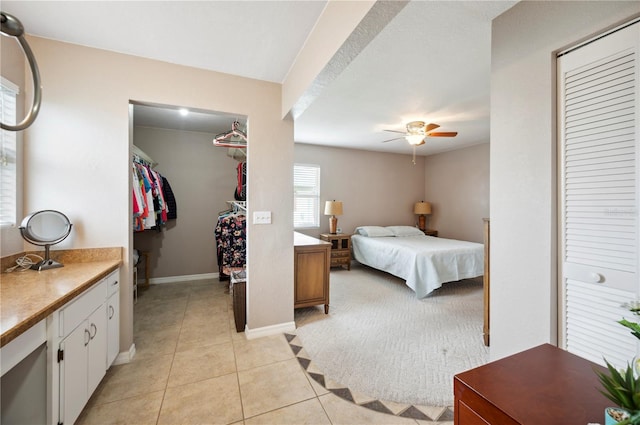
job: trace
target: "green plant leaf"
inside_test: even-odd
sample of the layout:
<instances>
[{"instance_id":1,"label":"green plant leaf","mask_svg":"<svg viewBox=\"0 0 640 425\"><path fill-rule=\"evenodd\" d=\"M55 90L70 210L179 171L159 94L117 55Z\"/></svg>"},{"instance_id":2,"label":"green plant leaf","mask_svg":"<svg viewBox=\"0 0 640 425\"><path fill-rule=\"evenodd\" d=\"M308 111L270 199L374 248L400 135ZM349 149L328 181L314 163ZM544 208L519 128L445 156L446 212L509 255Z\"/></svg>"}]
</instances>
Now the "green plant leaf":
<instances>
[{"instance_id":1,"label":"green plant leaf","mask_svg":"<svg viewBox=\"0 0 640 425\"><path fill-rule=\"evenodd\" d=\"M640 379L635 379L633 367L628 363L626 368L621 372L616 369L605 359L605 361L609 373L595 371L603 387L600 391L602 394L617 405L633 412L640 411Z\"/></svg>"},{"instance_id":2,"label":"green plant leaf","mask_svg":"<svg viewBox=\"0 0 640 425\"><path fill-rule=\"evenodd\" d=\"M640 324L626 320L627 319L623 319L617 322L631 330L632 336L633 334L636 338L640 339Z\"/></svg>"}]
</instances>

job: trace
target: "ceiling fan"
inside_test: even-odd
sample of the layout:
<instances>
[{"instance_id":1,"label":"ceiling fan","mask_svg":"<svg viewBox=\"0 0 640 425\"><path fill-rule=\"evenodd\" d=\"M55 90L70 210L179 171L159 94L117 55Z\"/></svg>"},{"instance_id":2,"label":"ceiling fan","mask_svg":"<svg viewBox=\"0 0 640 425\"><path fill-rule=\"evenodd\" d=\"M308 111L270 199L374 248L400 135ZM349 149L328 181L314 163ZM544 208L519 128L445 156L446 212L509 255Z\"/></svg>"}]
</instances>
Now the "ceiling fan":
<instances>
[{"instance_id":1,"label":"ceiling fan","mask_svg":"<svg viewBox=\"0 0 640 425\"><path fill-rule=\"evenodd\" d=\"M389 132L400 133L403 135L398 137L382 141L384 143L404 138L412 145L417 146L424 144L426 137L454 137L459 133L455 132L434 132L434 130L440 127L438 124L432 124L434 123L427 124L423 121L413 121L406 124L406 132L394 130L383 130Z\"/></svg>"},{"instance_id":2,"label":"ceiling fan","mask_svg":"<svg viewBox=\"0 0 640 425\"><path fill-rule=\"evenodd\" d=\"M415 166L415 147L426 143L425 142L426 137L454 137L459 133L455 132L435 132L434 130L440 127L438 124L431 123L427 124L423 121L412 121L406 124L406 132L394 130L383 130L388 132L401 133L401 136L382 141L384 143L405 138L409 144L413 145L413 162Z\"/></svg>"}]
</instances>

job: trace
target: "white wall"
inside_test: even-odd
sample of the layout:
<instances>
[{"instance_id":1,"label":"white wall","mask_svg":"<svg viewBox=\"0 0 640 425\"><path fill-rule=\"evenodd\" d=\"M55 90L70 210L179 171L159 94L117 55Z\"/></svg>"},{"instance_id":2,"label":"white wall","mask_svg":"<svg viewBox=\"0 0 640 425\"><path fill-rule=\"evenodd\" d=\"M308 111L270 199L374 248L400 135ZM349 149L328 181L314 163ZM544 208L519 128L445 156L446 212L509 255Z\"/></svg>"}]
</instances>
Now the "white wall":
<instances>
[{"instance_id":1,"label":"white wall","mask_svg":"<svg viewBox=\"0 0 640 425\"><path fill-rule=\"evenodd\" d=\"M640 2L587 1L553 2L522 1L493 21L492 32L490 194L491 216L491 358L497 359L542 343L556 343L557 333L556 203L555 52L640 13Z\"/></svg>"},{"instance_id":2,"label":"white wall","mask_svg":"<svg viewBox=\"0 0 640 425\"><path fill-rule=\"evenodd\" d=\"M328 233L329 227L328 216L323 215L325 201L335 199L343 202L343 215L338 216L338 225L344 233L351 234L358 225L416 225L416 217L413 213L413 205L424 197L424 157L416 157L416 165L413 164L411 155L385 153L319 146L307 144L295 143L294 156L296 163L315 164L321 167L321 195L320 228L299 231L317 238L320 233Z\"/></svg>"},{"instance_id":3,"label":"white wall","mask_svg":"<svg viewBox=\"0 0 640 425\"><path fill-rule=\"evenodd\" d=\"M293 123L280 118L281 104L281 85L180 66L29 36L29 41L37 58L45 92L40 115L34 124L25 134L25 205L27 210L51 208L66 212L74 224L74 230L65 245L74 248L120 246L127 248L132 241L131 220L130 143L129 100L150 103L191 107L204 110L226 112L247 116L250 144L248 150L249 174L248 204L250 209L273 211L272 225L248 226L248 327L252 329L293 322L293 254L292 201ZM133 341L130 253L126 251L121 280L125 283L121 292L121 351L127 350Z\"/></svg>"},{"instance_id":4,"label":"white wall","mask_svg":"<svg viewBox=\"0 0 640 425\"><path fill-rule=\"evenodd\" d=\"M431 202L433 213L427 220L427 226L438 230L440 236L483 243L483 219L489 215L489 143L425 157L416 156L416 166L411 163L411 155L374 152L295 143L294 158L296 163L318 164L321 168L321 208L326 200L335 199L343 201L344 214L338 217L338 225L344 233L352 233L357 225L417 225L417 217L413 213L413 203L423 200ZM315 237L328 231L328 217L323 215L321 210L320 228L299 231Z\"/></svg>"},{"instance_id":5,"label":"white wall","mask_svg":"<svg viewBox=\"0 0 640 425\"><path fill-rule=\"evenodd\" d=\"M484 243L483 218L489 217L489 158L490 148L489 143L464 148L425 157L425 200L432 204L432 213L427 219L427 227L438 230L440 237Z\"/></svg>"}]
</instances>

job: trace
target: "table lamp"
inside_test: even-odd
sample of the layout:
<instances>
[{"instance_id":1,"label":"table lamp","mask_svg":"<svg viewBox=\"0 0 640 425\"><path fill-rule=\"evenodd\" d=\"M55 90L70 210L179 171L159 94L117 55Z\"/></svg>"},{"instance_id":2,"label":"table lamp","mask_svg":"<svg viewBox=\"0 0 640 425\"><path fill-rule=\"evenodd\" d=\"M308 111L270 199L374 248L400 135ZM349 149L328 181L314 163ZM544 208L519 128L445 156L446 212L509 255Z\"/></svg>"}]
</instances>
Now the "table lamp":
<instances>
[{"instance_id":1,"label":"table lamp","mask_svg":"<svg viewBox=\"0 0 640 425\"><path fill-rule=\"evenodd\" d=\"M343 206L341 201L337 201L333 200L334 201L326 201L325 206L324 215L332 215L329 219L329 234L337 234L337 221L336 215L343 215Z\"/></svg>"},{"instance_id":2,"label":"table lamp","mask_svg":"<svg viewBox=\"0 0 640 425\"><path fill-rule=\"evenodd\" d=\"M431 204L427 202L422 201L414 204L414 214L418 215L419 219L418 226L420 230L424 231L426 228L426 215L431 215Z\"/></svg>"}]
</instances>

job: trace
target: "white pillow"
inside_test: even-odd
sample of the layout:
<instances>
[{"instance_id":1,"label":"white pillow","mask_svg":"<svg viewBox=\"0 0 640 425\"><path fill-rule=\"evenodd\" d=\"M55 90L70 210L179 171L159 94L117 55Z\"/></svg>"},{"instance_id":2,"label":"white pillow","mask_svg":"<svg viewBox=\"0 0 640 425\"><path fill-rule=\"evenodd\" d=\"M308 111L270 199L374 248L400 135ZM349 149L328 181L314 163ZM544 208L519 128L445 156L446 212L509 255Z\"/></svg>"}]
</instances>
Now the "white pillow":
<instances>
[{"instance_id":1,"label":"white pillow","mask_svg":"<svg viewBox=\"0 0 640 425\"><path fill-rule=\"evenodd\" d=\"M370 237L393 237L394 235L390 230L381 226L360 226L355 229L355 232L360 235Z\"/></svg>"},{"instance_id":2,"label":"white pillow","mask_svg":"<svg viewBox=\"0 0 640 425\"><path fill-rule=\"evenodd\" d=\"M385 228L392 232L393 235L397 237L410 236L416 236L420 235L424 236L424 233L419 229L415 227L409 226L388 226Z\"/></svg>"}]
</instances>

